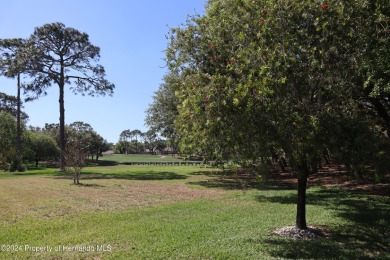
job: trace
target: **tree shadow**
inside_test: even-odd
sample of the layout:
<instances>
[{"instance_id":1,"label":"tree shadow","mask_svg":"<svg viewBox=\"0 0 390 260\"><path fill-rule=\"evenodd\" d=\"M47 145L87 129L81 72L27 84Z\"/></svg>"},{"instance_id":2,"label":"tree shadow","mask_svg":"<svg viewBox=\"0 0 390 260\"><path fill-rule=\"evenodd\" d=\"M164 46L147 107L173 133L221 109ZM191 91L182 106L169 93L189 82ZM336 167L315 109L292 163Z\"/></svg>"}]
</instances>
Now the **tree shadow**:
<instances>
[{"instance_id":1,"label":"tree shadow","mask_svg":"<svg viewBox=\"0 0 390 260\"><path fill-rule=\"evenodd\" d=\"M220 171L216 171L212 170L213 171L196 171L189 173L189 175L202 176L221 176L224 174Z\"/></svg>"},{"instance_id":2,"label":"tree shadow","mask_svg":"<svg viewBox=\"0 0 390 260\"><path fill-rule=\"evenodd\" d=\"M27 173L19 172L13 172L9 173L7 171L4 175L3 173L2 176L12 177L13 176L21 177L24 176L22 177L34 176L43 175L42 173L36 172L38 173L32 172Z\"/></svg>"},{"instance_id":3,"label":"tree shadow","mask_svg":"<svg viewBox=\"0 0 390 260\"><path fill-rule=\"evenodd\" d=\"M197 172L191 173L191 175L205 175L214 178L207 180L192 182L187 183L189 184L202 186L208 188L217 188L229 190L255 189L262 190L296 190L296 185L290 181L290 179L285 180L280 180L274 176L276 174L272 174L272 178L267 177L263 178L256 176L241 175L230 171L201 171Z\"/></svg>"},{"instance_id":4,"label":"tree shadow","mask_svg":"<svg viewBox=\"0 0 390 260\"><path fill-rule=\"evenodd\" d=\"M100 188L105 187L104 185L94 184L78 183L80 184L72 184L79 187L89 187Z\"/></svg>"},{"instance_id":5,"label":"tree shadow","mask_svg":"<svg viewBox=\"0 0 390 260\"><path fill-rule=\"evenodd\" d=\"M133 172L126 174L127 173L109 174L104 174L97 172L80 173L82 174L80 180L86 180L107 179L111 179L134 180L176 180L185 179L189 176L178 174L173 172L161 171L144 171L142 172ZM72 179L74 175L70 174L59 173L53 178L62 179Z\"/></svg>"},{"instance_id":6,"label":"tree shadow","mask_svg":"<svg viewBox=\"0 0 390 260\"><path fill-rule=\"evenodd\" d=\"M357 225L349 225L347 226L333 228L331 237L325 238L301 239L291 239L283 238L273 235L266 239L253 239L244 241L248 243L257 243L261 244L266 243L267 245L266 249L271 256L277 258L308 259L369 259L373 258L378 259L389 259L390 254L389 247L388 238L380 232L382 230L375 226L370 228L360 227Z\"/></svg>"},{"instance_id":7,"label":"tree shadow","mask_svg":"<svg viewBox=\"0 0 390 260\"><path fill-rule=\"evenodd\" d=\"M307 205L318 205L334 212L335 216L346 220L347 225L331 227L331 236L327 238L296 240L283 238L273 235L265 240L261 239L254 239L245 241L249 243L265 243L269 245L267 248L269 254L276 258L293 258L316 259L342 258L347 259L364 258L389 259L390 255L390 199L387 197L371 196L361 192L341 190L333 188L331 189L321 188L323 189L308 190ZM296 196L292 195L275 196L271 197L259 196L256 199L261 202L281 203L292 204L296 204Z\"/></svg>"}]
</instances>

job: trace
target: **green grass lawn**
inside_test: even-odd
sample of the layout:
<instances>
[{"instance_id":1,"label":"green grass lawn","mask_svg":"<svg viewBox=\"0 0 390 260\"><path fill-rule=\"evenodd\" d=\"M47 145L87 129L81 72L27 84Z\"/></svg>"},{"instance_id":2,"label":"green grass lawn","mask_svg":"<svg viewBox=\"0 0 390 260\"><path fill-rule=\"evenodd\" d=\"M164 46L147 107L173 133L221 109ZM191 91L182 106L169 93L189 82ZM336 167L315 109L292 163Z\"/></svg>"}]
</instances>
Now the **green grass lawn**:
<instances>
[{"instance_id":1,"label":"green grass lawn","mask_svg":"<svg viewBox=\"0 0 390 260\"><path fill-rule=\"evenodd\" d=\"M249 186L243 191L241 182L212 169L187 166L130 166L120 165L109 167L91 167L84 169L81 186L72 185L71 176L65 175L54 169L36 170L17 175L0 172L0 245L10 245L0 250L0 259L171 259L262 259L283 258L324 259L389 258L390 217L390 198L332 188L313 187L308 190L307 223L323 228L331 233L330 237L307 240L292 240L273 235L272 230L294 224L296 190L290 185L271 185L266 182ZM33 246L45 247L53 251L33 252Z\"/></svg>"},{"instance_id":2,"label":"green grass lawn","mask_svg":"<svg viewBox=\"0 0 390 260\"><path fill-rule=\"evenodd\" d=\"M111 154L109 155L105 155L99 158L101 160L105 160L116 161L120 163L127 162L168 162L183 161L179 159L168 155L155 155L135 154Z\"/></svg>"}]
</instances>

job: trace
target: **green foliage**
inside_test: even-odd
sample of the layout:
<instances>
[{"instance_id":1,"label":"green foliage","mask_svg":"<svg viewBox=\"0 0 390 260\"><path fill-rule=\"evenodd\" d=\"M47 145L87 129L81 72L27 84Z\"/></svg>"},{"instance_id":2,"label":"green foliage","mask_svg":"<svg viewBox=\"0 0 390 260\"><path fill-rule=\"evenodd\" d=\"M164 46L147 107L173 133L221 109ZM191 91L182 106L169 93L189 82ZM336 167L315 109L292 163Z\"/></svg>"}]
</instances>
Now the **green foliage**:
<instances>
[{"instance_id":1,"label":"green foliage","mask_svg":"<svg viewBox=\"0 0 390 260\"><path fill-rule=\"evenodd\" d=\"M58 145L54 139L49 135L43 132L39 132L29 131L28 134L28 146L27 144L28 156L25 157L35 162L37 168L39 161L46 160L54 160L58 159L59 155L59 149Z\"/></svg>"},{"instance_id":2,"label":"green foliage","mask_svg":"<svg viewBox=\"0 0 390 260\"><path fill-rule=\"evenodd\" d=\"M60 87L73 81L74 85L70 89L75 93L87 94L92 96L99 95L112 94L115 86L106 80L104 67L98 64L100 56L100 49L90 43L88 34L80 32L76 29L67 27L61 23L51 23L36 28L28 40L28 42L36 53L31 69L33 80L28 86L28 91L35 96L46 95L45 89L53 83L60 85Z\"/></svg>"},{"instance_id":3,"label":"green foliage","mask_svg":"<svg viewBox=\"0 0 390 260\"><path fill-rule=\"evenodd\" d=\"M169 156L163 157L159 155L155 155L135 154L113 154L109 155L105 155L101 158L104 160L115 161L119 163L134 162L176 162L180 161L180 159L173 157Z\"/></svg>"},{"instance_id":4,"label":"green foliage","mask_svg":"<svg viewBox=\"0 0 390 260\"><path fill-rule=\"evenodd\" d=\"M15 155L16 127L16 122L12 115L8 113L1 111L0 112L0 162L5 163L12 161L13 156Z\"/></svg>"},{"instance_id":5,"label":"green foliage","mask_svg":"<svg viewBox=\"0 0 390 260\"><path fill-rule=\"evenodd\" d=\"M3 166L4 170L12 172L19 171L25 171L25 166L21 162L17 160L15 142L16 144L16 122L14 118L11 114L1 111L0 112L0 167Z\"/></svg>"},{"instance_id":6,"label":"green foliage","mask_svg":"<svg viewBox=\"0 0 390 260\"><path fill-rule=\"evenodd\" d=\"M146 114L145 123L155 131L160 133L163 137L167 138L170 142L171 147L173 147L176 151L179 139L174 123L178 115L178 111L177 107L179 103L178 99L175 93L175 89L177 88L178 84L178 75L172 72L164 76L164 83L160 85L159 89L154 93L153 99L153 103L149 105L148 109L146 110Z\"/></svg>"},{"instance_id":7,"label":"green foliage","mask_svg":"<svg viewBox=\"0 0 390 260\"><path fill-rule=\"evenodd\" d=\"M129 130L123 130L119 136L119 140L115 146L115 152L122 154L135 154L147 152L152 154L158 151L162 152L165 147L166 149L168 142L164 140L162 140L158 137L158 133L156 129L152 128L145 132L141 132L141 131L137 129L133 130L127 129ZM174 148L175 143L169 142L169 146Z\"/></svg>"},{"instance_id":8,"label":"green foliage","mask_svg":"<svg viewBox=\"0 0 390 260\"><path fill-rule=\"evenodd\" d=\"M9 160L8 160L9 162L5 164L4 170L10 172L24 172L27 168L25 164L21 163L17 160L16 159L16 154L15 152Z\"/></svg>"},{"instance_id":9,"label":"green foliage","mask_svg":"<svg viewBox=\"0 0 390 260\"><path fill-rule=\"evenodd\" d=\"M100 57L100 49L90 43L88 34L80 32L73 28L66 27L61 23L51 23L36 28L26 43L30 48L31 60L29 70L31 76L33 80L27 85L26 89L30 96L26 99L31 100L47 94L46 89L54 83L59 86L60 120L59 128L60 150L61 154L60 159L61 168L64 169L65 165L65 161L64 157L66 148L65 131L64 85L73 83L70 89L76 94L78 93L85 94L92 96L99 95L112 95L115 85L109 82L105 77L105 70L103 66L97 63Z\"/></svg>"},{"instance_id":10,"label":"green foliage","mask_svg":"<svg viewBox=\"0 0 390 260\"><path fill-rule=\"evenodd\" d=\"M16 118L17 116L17 98L14 96L8 95L4 93L0 92L0 111L2 111L10 113ZM23 122L26 122L28 120L28 116L25 112L21 112L21 118Z\"/></svg>"},{"instance_id":11,"label":"green foliage","mask_svg":"<svg viewBox=\"0 0 390 260\"><path fill-rule=\"evenodd\" d=\"M378 129L378 125L386 126L386 118L389 114L389 97L387 92L389 81L387 63L380 57L389 57L388 23L390 15L386 7L386 1L340 1L324 4L311 0L301 2L268 0L260 1L232 1L210 0L205 15L190 17L185 25L172 29L170 37L171 41L166 53L166 59L171 71L177 75L175 93L178 99L178 115L174 123L180 136L182 149L189 153L205 154L216 160L231 160L242 163L249 160L254 162L264 160L274 147L282 149L293 168L297 170L299 182L299 197L305 201L304 191L308 175L316 172L325 152L343 157L344 162L356 168L374 164L374 158L380 144L390 142ZM303 207L305 203L297 203Z\"/></svg>"},{"instance_id":12,"label":"green foliage","mask_svg":"<svg viewBox=\"0 0 390 260\"><path fill-rule=\"evenodd\" d=\"M176 73L175 93L179 100L178 105L179 114L176 121L176 126L182 138L182 147L186 150L206 154L218 158L244 160L267 156L269 149L274 146L283 148L292 163L298 166L304 163L314 170L319 159L330 146L329 140L336 138L339 145L349 149L345 138L338 138L342 133L323 131L331 123L340 123L344 120L359 123L362 119L367 131L355 131L357 139L365 139L365 135L376 131L375 122L367 117L372 107L362 106L368 100L355 94L367 87L363 83L368 76L364 64L369 61L368 56L361 54L362 46L372 46L363 50L379 49L375 55L388 55L387 34L380 34L388 26L385 18L388 14L382 0L373 5L363 1L340 1L324 6L315 1L308 1L298 4L288 1L277 4L273 1L237 1L233 3L215 0L208 3L208 8L204 17L192 16L183 27L172 29L171 43L167 51L167 61L172 72ZM383 77L383 87L389 83L384 66L371 66L370 70ZM367 23L381 24L382 30L374 26L367 29ZM379 36L372 41L368 37L373 34L375 29ZM389 99L383 91L383 102Z\"/></svg>"},{"instance_id":13,"label":"green foliage","mask_svg":"<svg viewBox=\"0 0 390 260\"><path fill-rule=\"evenodd\" d=\"M145 145L145 149L148 149L149 153L150 153L154 150L156 142L157 142L158 138L156 131L155 131L151 129L142 134L144 135L143 136Z\"/></svg>"},{"instance_id":14,"label":"green foliage","mask_svg":"<svg viewBox=\"0 0 390 260\"><path fill-rule=\"evenodd\" d=\"M69 139L79 139L82 145L86 150L88 155L91 155L92 157L96 156L96 161L102 152L109 150L108 144L106 140L93 130L92 126L86 123L79 121L69 124L69 129L67 135L67 139L70 143L72 141Z\"/></svg>"}]
</instances>

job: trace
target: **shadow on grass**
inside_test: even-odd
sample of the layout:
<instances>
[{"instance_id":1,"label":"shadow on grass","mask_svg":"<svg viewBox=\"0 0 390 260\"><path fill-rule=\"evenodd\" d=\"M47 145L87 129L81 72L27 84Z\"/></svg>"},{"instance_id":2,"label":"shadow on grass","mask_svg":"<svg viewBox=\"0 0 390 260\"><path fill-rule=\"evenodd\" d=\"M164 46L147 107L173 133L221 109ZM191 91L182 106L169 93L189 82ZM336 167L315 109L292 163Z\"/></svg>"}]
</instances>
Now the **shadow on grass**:
<instances>
[{"instance_id":1,"label":"shadow on grass","mask_svg":"<svg viewBox=\"0 0 390 260\"><path fill-rule=\"evenodd\" d=\"M8 178L17 177L24 176L35 175L39 175L37 174L29 174L29 175L17 172L18 173L12 172L7 172L0 170L0 178Z\"/></svg>"},{"instance_id":2,"label":"shadow on grass","mask_svg":"<svg viewBox=\"0 0 390 260\"><path fill-rule=\"evenodd\" d=\"M390 259L390 199L387 197L372 196L352 191L348 191L336 189L321 189L308 192L307 205L319 205L327 209L334 211L335 216L344 219L349 224L342 226L332 227L330 237L305 240L295 240L282 238L274 235L265 240L259 239L249 239L246 243L266 243L268 253L275 258L331 259L332 258L347 259L365 258L386 259ZM296 204L296 199L294 195L277 197L279 196L270 197L258 196L256 200L264 202Z\"/></svg>"},{"instance_id":3,"label":"shadow on grass","mask_svg":"<svg viewBox=\"0 0 390 260\"><path fill-rule=\"evenodd\" d=\"M72 185L80 187L89 187L100 188L105 187L104 185L94 184L90 184L81 183L77 184L72 184Z\"/></svg>"},{"instance_id":4,"label":"shadow on grass","mask_svg":"<svg viewBox=\"0 0 390 260\"><path fill-rule=\"evenodd\" d=\"M51 170L47 171L47 168L31 168L24 172L8 172L6 173L10 176L28 176L45 175L52 175L55 170Z\"/></svg>"},{"instance_id":5,"label":"shadow on grass","mask_svg":"<svg viewBox=\"0 0 390 260\"><path fill-rule=\"evenodd\" d=\"M322 238L299 240L295 240L277 237L274 235L265 240L248 240L247 243L266 243L268 252L272 257L279 258L302 259L385 259L389 259L390 253L388 243L388 239L384 234L380 227L373 225L370 227L360 227L356 225L351 225L344 227L338 227L332 231L332 236L328 238Z\"/></svg>"},{"instance_id":6,"label":"shadow on grass","mask_svg":"<svg viewBox=\"0 0 390 260\"><path fill-rule=\"evenodd\" d=\"M238 175L232 172L228 171L200 171L198 172L191 173L191 175L204 175L215 178L203 181L191 182L187 184L202 186L208 188L219 188L229 190L251 189L268 190L295 190L296 186L293 184L288 182L269 180L263 181L252 176L246 176Z\"/></svg>"},{"instance_id":7,"label":"shadow on grass","mask_svg":"<svg viewBox=\"0 0 390 260\"><path fill-rule=\"evenodd\" d=\"M139 173L135 172L128 173L108 174L104 174L96 172L81 173L80 181L86 180L109 179L137 180L174 180L185 179L188 177L185 175L183 175L172 172L160 171L144 171ZM71 179L73 178L72 174L58 173L54 178L63 179Z\"/></svg>"},{"instance_id":8,"label":"shadow on grass","mask_svg":"<svg viewBox=\"0 0 390 260\"><path fill-rule=\"evenodd\" d=\"M219 171L215 171L213 170L211 171L197 171L189 173L189 175L193 175L198 176L202 175L205 176L222 176L224 175L223 172Z\"/></svg>"}]
</instances>

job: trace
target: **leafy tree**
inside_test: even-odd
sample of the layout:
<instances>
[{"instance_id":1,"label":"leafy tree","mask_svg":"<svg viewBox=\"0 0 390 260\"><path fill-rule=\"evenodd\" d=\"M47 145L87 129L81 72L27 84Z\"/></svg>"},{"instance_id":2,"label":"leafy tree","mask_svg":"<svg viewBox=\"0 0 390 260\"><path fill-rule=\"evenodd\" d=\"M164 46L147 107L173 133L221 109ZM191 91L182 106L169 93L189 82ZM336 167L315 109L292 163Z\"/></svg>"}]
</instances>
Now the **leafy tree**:
<instances>
[{"instance_id":1,"label":"leafy tree","mask_svg":"<svg viewBox=\"0 0 390 260\"><path fill-rule=\"evenodd\" d=\"M7 163L15 154L14 155L15 151L14 141L13 137L16 137L16 124L15 120L12 116L11 114L1 111L0 112L0 161L3 163Z\"/></svg>"},{"instance_id":2,"label":"leafy tree","mask_svg":"<svg viewBox=\"0 0 390 260\"><path fill-rule=\"evenodd\" d=\"M16 121L14 117L9 113L0 110L0 165L5 165L5 170L10 171L25 171L25 166L18 160L17 153L15 145L16 135ZM22 130L22 140L24 140L23 127Z\"/></svg>"},{"instance_id":3,"label":"leafy tree","mask_svg":"<svg viewBox=\"0 0 390 260\"><path fill-rule=\"evenodd\" d=\"M50 136L55 140L58 145L59 147L60 145L60 130L59 132L60 127L59 124L53 123L46 123L43 129L42 130L44 133ZM65 127L65 134L67 130L67 127ZM65 137L66 139L66 134Z\"/></svg>"},{"instance_id":4,"label":"leafy tree","mask_svg":"<svg viewBox=\"0 0 390 260\"><path fill-rule=\"evenodd\" d=\"M125 154L126 149L125 146L124 142L123 141L119 141L115 144L114 151L115 149L115 153L124 154Z\"/></svg>"},{"instance_id":5,"label":"leafy tree","mask_svg":"<svg viewBox=\"0 0 390 260\"><path fill-rule=\"evenodd\" d=\"M272 147L281 147L286 154L293 169L297 172L298 192L296 226L302 229L306 228L306 190L308 176L316 172L322 156L329 149L336 153L335 142L349 150L347 141L340 138L340 133L347 130L336 126L348 120L348 130L354 130L359 119L367 126L365 131L354 131L354 140L376 136L375 123L366 117L367 110L361 104L354 93L363 87L362 74L359 65L370 62L364 58L357 64L354 56L359 54L371 34L355 37L357 31L366 26L366 19L388 21L383 11L384 1L373 3L368 1L340 1L324 4L314 0L297 3L293 1L234 1L210 0L204 17L195 16L188 20L185 26L172 29L170 45L167 50L167 60L170 70L177 74L175 93L178 98L178 115L174 123L181 138L181 146L188 151L209 155L217 159L231 159L243 163L249 160L255 163L268 155ZM370 66L370 71L384 79L387 73L385 63L379 58L381 66ZM381 44L374 56L387 51ZM353 157L364 155L359 149ZM379 87L387 86L378 80ZM356 71L360 77L353 77Z\"/></svg>"},{"instance_id":6,"label":"leafy tree","mask_svg":"<svg viewBox=\"0 0 390 260\"><path fill-rule=\"evenodd\" d=\"M93 140L92 135L96 134L95 133L92 127L88 123L77 121L72 123L67 127L66 136L66 141L65 160L66 158L65 170L70 173L74 174L74 179L73 177L74 184L80 184L80 177L81 171L84 166L90 152Z\"/></svg>"},{"instance_id":7,"label":"leafy tree","mask_svg":"<svg viewBox=\"0 0 390 260\"><path fill-rule=\"evenodd\" d=\"M160 139L156 140L155 144L155 148L158 152L159 151L160 154L163 154L165 148L167 148L167 141L165 140Z\"/></svg>"},{"instance_id":8,"label":"leafy tree","mask_svg":"<svg viewBox=\"0 0 390 260\"><path fill-rule=\"evenodd\" d=\"M90 133L89 138L89 155L91 155L93 161L93 157L96 156L96 161L97 161L102 152L108 150L107 145L107 141L102 138L104 137L102 137L94 131Z\"/></svg>"},{"instance_id":9,"label":"leafy tree","mask_svg":"<svg viewBox=\"0 0 390 260\"><path fill-rule=\"evenodd\" d=\"M139 137L143 138L143 135L141 131L137 129L133 130L124 130L121 132L119 140L116 146L116 148L120 153L124 153L127 154L130 152L138 153L140 149L139 148L139 144L138 139Z\"/></svg>"},{"instance_id":10,"label":"leafy tree","mask_svg":"<svg viewBox=\"0 0 390 260\"><path fill-rule=\"evenodd\" d=\"M153 130L151 129L147 131L144 134L145 148L149 150L149 153L153 153L155 146L156 148L156 143L158 140L158 136L156 132Z\"/></svg>"},{"instance_id":11,"label":"leafy tree","mask_svg":"<svg viewBox=\"0 0 390 260\"><path fill-rule=\"evenodd\" d=\"M348 36L353 49L353 54L349 55L349 69L342 70L349 76L343 78L345 84L355 86L350 89L358 103L365 107L371 116L384 128L388 138L390 134L390 71L388 62L390 58L390 24L389 20L390 14L389 2L386 0L379 0L377 1L359 1L356 3L346 3L349 13L345 13L344 23L350 32Z\"/></svg>"},{"instance_id":12,"label":"leafy tree","mask_svg":"<svg viewBox=\"0 0 390 260\"><path fill-rule=\"evenodd\" d=\"M84 144L84 147L87 147L88 153L88 155L92 155L92 160L94 156L96 156L96 160L98 160L99 155L104 151L108 150L107 143L107 141L103 139L100 135L95 132L90 124L79 121L78 121L69 125L70 128L75 131L72 135L76 134L78 135L80 140L82 139Z\"/></svg>"},{"instance_id":13,"label":"leafy tree","mask_svg":"<svg viewBox=\"0 0 390 260\"><path fill-rule=\"evenodd\" d=\"M0 92L0 111L2 111L7 112L11 114L16 118L18 113L17 108L18 104L17 106L18 100L17 102L17 97L5 94L5 93ZM28 119L28 115L25 112L21 111L21 115L20 115L22 123L26 123Z\"/></svg>"},{"instance_id":14,"label":"leafy tree","mask_svg":"<svg viewBox=\"0 0 390 260\"><path fill-rule=\"evenodd\" d=\"M149 105L148 109L146 110L146 114L145 123L150 127L158 132L164 137L170 140L172 147L177 151L177 146L179 139L174 123L178 115L178 111L177 107L179 103L178 97L175 94L175 89L179 85L178 77L178 73L171 72L164 76L163 81L159 88L154 94L153 99L153 103Z\"/></svg>"},{"instance_id":15,"label":"leafy tree","mask_svg":"<svg viewBox=\"0 0 390 260\"><path fill-rule=\"evenodd\" d=\"M58 158L59 154L59 149L57 144L54 139L50 136L42 132L38 132L30 131L28 132L29 138L28 137L29 141L28 140L29 146L29 156L32 160L36 161L35 162L37 168L38 166L39 161L50 159L54 159Z\"/></svg>"},{"instance_id":16,"label":"leafy tree","mask_svg":"<svg viewBox=\"0 0 390 260\"><path fill-rule=\"evenodd\" d=\"M87 147L87 154L92 157L92 161L95 157L97 161L99 157L104 151L106 151L111 148L105 139L94 130L90 124L81 121L77 121L65 126L65 139L67 143L70 136L78 135L80 139L82 139L85 147ZM47 134L54 138L59 146L59 124L45 124L45 126L41 131Z\"/></svg>"},{"instance_id":17,"label":"leafy tree","mask_svg":"<svg viewBox=\"0 0 390 260\"><path fill-rule=\"evenodd\" d=\"M72 123L68 126L70 127L82 135L86 135L87 133L92 132L94 131L91 125L87 123L81 121L77 121Z\"/></svg>"},{"instance_id":18,"label":"leafy tree","mask_svg":"<svg viewBox=\"0 0 390 260\"><path fill-rule=\"evenodd\" d=\"M120 138L118 144L116 145L116 149L119 150L120 153L123 153L128 154L130 149L130 143L128 139L130 138L131 140L132 136L131 130L123 130L120 135Z\"/></svg>"},{"instance_id":19,"label":"leafy tree","mask_svg":"<svg viewBox=\"0 0 390 260\"><path fill-rule=\"evenodd\" d=\"M140 130L136 129L132 131L131 130L130 135L135 138L135 153L138 153L139 152L138 145L138 137L141 137L142 136L142 132Z\"/></svg>"},{"instance_id":20,"label":"leafy tree","mask_svg":"<svg viewBox=\"0 0 390 260\"><path fill-rule=\"evenodd\" d=\"M35 28L34 32L28 40L32 47L36 56L31 68L34 79L28 86L28 91L33 95L29 98L35 98L41 95L46 95L46 89L54 83L59 86L60 122L60 130L61 168L63 169L65 164L64 160L65 142L65 120L64 93L65 85L74 81L70 89L75 93L87 94L92 96L99 95L112 94L115 86L106 80L104 67L98 64L100 56L100 49L90 43L88 34L82 33L75 29L67 27L61 23L52 23Z\"/></svg>"},{"instance_id":21,"label":"leafy tree","mask_svg":"<svg viewBox=\"0 0 390 260\"><path fill-rule=\"evenodd\" d=\"M65 152L65 156L66 162L65 168L66 172L71 173L75 176L74 177L73 180L74 184L80 184L80 177L82 169L83 168L88 155L88 150L82 138L76 134L77 135L71 135L68 140Z\"/></svg>"},{"instance_id":22,"label":"leafy tree","mask_svg":"<svg viewBox=\"0 0 390 260\"><path fill-rule=\"evenodd\" d=\"M21 110L22 105L21 98L21 90L22 86L21 81L21 74L29 72L29 62L31 59L32 54L27 52L28 48L26 40L22 39L0 39L0 75L13 78L17 77L17 87L16 110L16 118L17 122L16 129L16 160L17 164L22 164L21 149L21 129L22 125L21 118L22 113Z\"/></svg>"}]
</instances>

